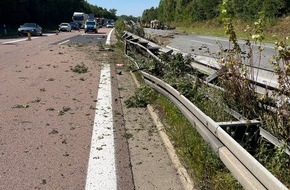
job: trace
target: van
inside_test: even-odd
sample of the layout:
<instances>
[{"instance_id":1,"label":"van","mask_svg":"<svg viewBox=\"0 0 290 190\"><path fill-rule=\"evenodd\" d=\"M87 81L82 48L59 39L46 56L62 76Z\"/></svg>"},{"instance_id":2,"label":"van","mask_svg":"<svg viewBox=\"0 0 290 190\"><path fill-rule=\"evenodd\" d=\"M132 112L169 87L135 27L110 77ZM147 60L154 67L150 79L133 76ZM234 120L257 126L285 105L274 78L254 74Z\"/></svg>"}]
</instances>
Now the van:
<instances>
[{"instance_id":1,"label":"van","mask_svg":"<svg viewBox=\"0 0 290 190\"><path fill-rule=\"evenodd\" d=\"M90 31L97 33L98 33L98 29L96 21L92 20L87 20L89 21L86 21L84 30L85 32L86 33Z\"/></svg>"}]
</instances>

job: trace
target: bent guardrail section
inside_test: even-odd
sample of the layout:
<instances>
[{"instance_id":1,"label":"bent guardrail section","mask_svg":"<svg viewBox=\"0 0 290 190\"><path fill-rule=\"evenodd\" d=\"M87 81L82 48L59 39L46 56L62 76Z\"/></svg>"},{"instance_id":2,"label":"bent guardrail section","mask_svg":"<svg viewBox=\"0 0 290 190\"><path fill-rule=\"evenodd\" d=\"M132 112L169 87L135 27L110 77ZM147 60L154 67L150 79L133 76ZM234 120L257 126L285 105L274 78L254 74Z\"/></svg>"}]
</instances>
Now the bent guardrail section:
<instances>
[{"instance_id":1,"label":"bent guardrail section","mask_svg":"<svg viewBox=\"0 0 290 190\"><path fill-rule=\"evenodd\" d=\"M126 55L127 53L127 49L128 43L139 47L147 52L152 57L160 62L163 61L157 56L163 54L167 54L182 53L184 56L189 55L183 53L178 50L174 50L173 48L165 48L138 36L126 31L122 36L125 42L126 48ZM194 60L191 64L192 67L200 71L209 75L205 81L202 82L206 83L209 87L210 86L224 90L219 87L212 84L210 82L219 76L219 72L225 68L220 66L215 59L208 57L196 55L192 55ZM268 71L263 69L259 70L257 68L253 68L249 67L253 73L254 78L248 79L257 87L256 90L257 92L263 94L268 93L272 92L267 90L273 90L278 89L277 74ZM285 143L281 142L277 139L271 135L265 135L264 131L260 129L260 135L268 141L276 146L285 146ZM285 151L289 156L290 147L288 146ZM274 110L274 108L270 106L269 110Z\"/></svg>"},{"instance_id":2,"label":"bent guardrail section","mask_svg":"<svg viewBox=\"0 0 290 190\"><path fill-rule=\"evenodd\" d=\"M141 73L144 80L147 84L171 100L180 110L192 124L207 143L209 144L233 175L242 185L246 189L267 189L272 190L276 189L287 190L287 187L283 184L274 176L252 156L228 134L223 130L221 126L205 114L186 98L171 86L159 79L147 73L140 70ZM155 54L151 52L150 48L144 46L144 44L148 47L149 41L132 34L127 33L123 36L127 44L130 43L142 48L157 60L161 61ZM132 60L138 69L140 69L137 63ZM139 40L143 44L138 44ZM165 50L160 52L167 51Z\"/></svg>"},{"instance_id":3,"label":"bent guardrail section","mask_svg":"<svg viewBox=\"0 0 290 190\"><path fill-rule=\"evenodd\" d=\"M142 71L140 71L146 83L164 95L172 101L181 111L194 126L195 124L197 130L207 143L208 142L213 149L217 154L223 162L245 189L287 189L284 185L265 168L242 147L229 135L215 122L176 90L168 84L157 78Z\"/></svg>"},{"instance_id":4,"label":"bent guardrail section","mask_svg":"<svg viewBox=\"0 0 290 190\"><path fill-rule=\"evenodd\" d=\"M249 78L247 79L258 86L269 89L278 89L278 84L277 80L278 76L273 72L266 70L253 67L252 67L248 65L244 65L248 67L253 73L254 78ZM130 42L135 44L142 48L144 48L156 59L161 60L149 49L151 48L155 49L158 55L158 53L172 53L172 48L171 51L167 48L162 47L136 35L126 31L123 36L123 39ZM207 73L210 75L214 74L217 71L221 69L221 67L219 63L214 59L209 57L197 55L192 55L193 60L192 67L193 67L200 70L205 73ZM264 93L262 89L258 89L260 93ZM183 53L181 51L175 50L175 52Z\"/></svg>"}]
</instances>

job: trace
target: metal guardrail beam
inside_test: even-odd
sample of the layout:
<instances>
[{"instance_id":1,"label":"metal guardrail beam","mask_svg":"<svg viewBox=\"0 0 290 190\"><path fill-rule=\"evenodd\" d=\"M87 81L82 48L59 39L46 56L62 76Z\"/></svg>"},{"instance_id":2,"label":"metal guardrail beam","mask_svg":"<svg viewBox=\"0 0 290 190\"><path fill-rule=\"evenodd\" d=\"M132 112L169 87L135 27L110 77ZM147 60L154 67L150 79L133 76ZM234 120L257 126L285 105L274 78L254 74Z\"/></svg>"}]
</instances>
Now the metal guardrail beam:
<instances>
[{"instance_id":1,"label":"metal guardrail beam","mask_svg":"<svg viewBox=\"0 0 290 190\"><path fill-rule=\"evenodd\" d=\"M277 139L277 138L272 135L267 131L260 127L260 135L269 141L276 146L281 147L285 146L285 144ZM284 150L286 154L288 154L290 157L290 147L285 147L285 150Z\"/></svg>"},{"instance_id":2,"label":"metal guardrail beam","mask_svg":"<svg viewBox=\"0 0 290 190\"><path fill-rule=\"evenodd\" d=\"M192 125L193 124L197 123L201 126L206 127L223 145L229 149L229 150L247 169L251 173L260 181L262 185L271 190L274 189L283 189L287 190L287 188L263 166L252 156L242 147L229 135L215 122L211 118L206 115L191 102L172 87L166 83L159 79L142 71L141 73L146 82L151 81L149 82L156 84L152 87L159 87L155 89L160 90L160 88L167 92L166 96L170 99L182 110L186 109L191 112L191 117L188 117L189 121L193 121ZM218 147L214 146L216 143L209 141L214 150ZM246 185L246 182L240 181L241 184ZM196 119L192 120L192 115ZM206 137L205 140L209 140ZM225 163L226 165L231 163ZM240 175L236 174L234 175ZM240 174L241 175L245 174Z\"/></svg>"},{"instance_id":3,"label":"metal guardrail beam","mask_svg":"<svg viewBox=\"0 0 290 190\"><path fill-rule=\"evenodd\" d=\"M143 49L157 60L161 62L163 61L159 58L153 53L151 52L153 51L149 51L151 50L138 43L130 40L126 40L126 44L128 42L137 46Z\"/></svg>"},{"instance_id":4,"label":"metal guardrail beam","mask_svg":"<svg viewBox=\"0 0 290 190\"><path fill-rule=\"evenodd\" d=\"M238 121L222 122L216 122L220 127L231 126L236 126L234 127L241 126L245 126L254 125L258 125L262 122L256 120L253 120L249 121Z\"/></svg>"},{"instance_id":5,"label":"metal guardrail beam","mask_svg":"<svg viewBox=\"0 0 290 190\"><path fill-rule=\"evenodd\" d=\"M248 79L253 83L261 87L269 89L278 89L279 85L277 81L278 77L274 72L253 67L248 66L250 65L244 65L247 66L253 73L254 79L250 78ZM193 67L197 69L201 70L205 73L207 73L210 75L217 71L221 69L221 67L219 63L214 59L206 56L194 55L192 57L194 60L192 64ZM125 32L124 37L124 39L130 39L147 40L136 35L129 32ZM151 42L149 42L148 45L150 47L160 47L160 51L163 51L164 48L158 45ZM262 89L258 89L261 94L262 92L263 94ZM175 50L175 52L182 53L182 52Z\"/></svg>"},{"instance_id":6,"label":"metal guardrail beam","mask_svg":"<svg viewBox=\"0 0 290 190\"><path fill-rule=\"evenodd\" d=\"M145 82L170 99L182 112L188 119L191 123L197 126L197 130L205 140L207 142L208 142L213 149L219 156L224 163L233 174L240 183L247 189L268 189L272 190L276 189L287 190L287 187L286 187L243 148L215 122L211 118L206 115L181 94L172 87L161 80L144 72L141 71L141 73L145 81ZM142 48L156 58L157 56L145 47L137 43L127 39L128 42L138 46ZM137 37L133 37L134 40Z\"/></svg>"},{"instance_id":7,"label":"metal guardrail beam","mask_svg":"<svg viewBox=\"0 0 290 190\"><path fill-rule=\"evenodd\" d=\"M254 79L256 80L250 79L253 83L257 85L257 92L261 93L265 93L267 88L268 89L278 89L277 74L261 69L260 71L259 68L250 68L253 73ZM193 55L194 61L191 65L192 67L210 75L205 82L207 85L212 86L212 85L209 81L218 76L218 72L223 69L216 61L215 59L210 59L212 58L197 55ZM139 39L139 41L141 41L146 40L138 36L128 32L124 32L126 33L122 36L126 39ZM157 56L145 47L141 46L143 48L151 55L156 59L160 61L161 61ZM162 52L171 53L167 48L165 49L161 47L159 51ZM268 135L261 136L265 138L272 143L272 138L267 138L270 136ZM154 47L159 45L149 42L148 45ZM183 53L178 50L173 50L176 52ZM266 76L270 77L270 80L269 78L268 80ZM274 142L274 145L278 145L277 143L275 144ZM131 41L130 43L135 43Z\"/></svg>"},{"instance_id":8,"label":"metal guardrail beam","mask_svg":"<svg viewBox=\"0 0 290 190\"><path fill-rule=\"evenodd\" d=\"M224 146L220 140L216 138L212 132L208 130L198 118L197 118L187 109L173 96L168 92L145 78L145 82L150 86L158 91L171 100L181 111L190 122L196 126L195 128L202 137L210 146L213 150L219 157L221 160L231 172L236 179L240 182L245 189L252 190L257 189L261 190L266 189L256 177L237 159L228 148Z\"/></svg>"}]
</instances>

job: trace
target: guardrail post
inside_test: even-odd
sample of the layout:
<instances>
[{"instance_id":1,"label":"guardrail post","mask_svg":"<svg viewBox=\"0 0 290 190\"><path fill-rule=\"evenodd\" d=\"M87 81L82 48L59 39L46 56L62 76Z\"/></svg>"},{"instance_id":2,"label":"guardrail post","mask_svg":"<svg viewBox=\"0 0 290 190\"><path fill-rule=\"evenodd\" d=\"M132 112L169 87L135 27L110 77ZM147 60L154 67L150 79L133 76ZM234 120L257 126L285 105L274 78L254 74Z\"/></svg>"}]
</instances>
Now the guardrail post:
<instances>
[{"instance_id":1,"label":"guardrail post","mask_svg":"<svg viewBox=\"0 0 290 190\"><path fill-rule=\"evenodd\" d=\"M127 55L127 51L128 47L127 48L128 45L126 40L125 42L125 55Z\"/></svg>"}]
</instances>

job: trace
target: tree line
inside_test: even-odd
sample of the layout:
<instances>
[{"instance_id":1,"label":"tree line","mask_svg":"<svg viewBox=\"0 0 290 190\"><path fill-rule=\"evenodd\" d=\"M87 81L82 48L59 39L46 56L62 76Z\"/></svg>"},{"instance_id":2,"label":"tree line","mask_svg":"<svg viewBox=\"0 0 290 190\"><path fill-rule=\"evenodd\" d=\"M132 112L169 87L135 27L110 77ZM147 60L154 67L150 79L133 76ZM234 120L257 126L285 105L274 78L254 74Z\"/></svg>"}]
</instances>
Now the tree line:
<instances>
[{"instance_id":1,"label":"tree line","mask_svg":"<svg viewBox=\"0 0 290 190\"><path fill-rule=\"evenodd\" d=\"M159 6L156 8L152 7L143 11L142 18L144 21L148 21L156 19L166 23L180 23L187 24L187 23L203 21L218 18L220 14L219 13L220 7L224 0L160 0ZM263 11L266 17L272 19L279 18L289 14L290 10L290 0L227 0L230 4L231 8L231 15L235 18L247 21L252 21L258 17L259 13Z\"/></svg>"},{"instance_id":2,"label":"tree line","mask_svg":"<svg viewBox=\"0 0 290 190\"><path fill-rule=\"evenodd\" d=\"M5 24L6 26L15 27L26 22L35 22L42 26L52 27L61 23L62 22L68 22L72 21L73 12L78 12L93 13L97 17L102 17L116 20L116 9L109 10L87 3L86 0L0 0L0 28Z\"/></svg>"}]
</instances>

